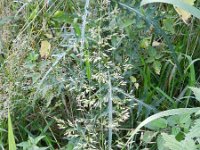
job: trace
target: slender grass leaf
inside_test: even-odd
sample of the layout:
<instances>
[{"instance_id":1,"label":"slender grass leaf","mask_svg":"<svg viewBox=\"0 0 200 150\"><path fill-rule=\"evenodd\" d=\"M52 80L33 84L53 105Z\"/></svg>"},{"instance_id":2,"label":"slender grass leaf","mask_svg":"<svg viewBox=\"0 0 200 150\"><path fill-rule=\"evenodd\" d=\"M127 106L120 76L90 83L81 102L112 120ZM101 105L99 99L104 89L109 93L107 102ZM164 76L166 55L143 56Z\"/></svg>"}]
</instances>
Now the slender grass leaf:
<instances>
[{"instance_id":1,"label":"slender grass leaf","mask_svg":"<svg viewBox=\"0 0 200 150\"><path fill-rule=\"evenodd\" d=\"M12 123L10 113L8 109L8 138L9 150L16 150L16 145L13 132Z\"/></svg>"},{"instance_id":2,"label":"slender grass leaf","mask_svg":"<svg viewBox=\"0 0 200 150\"><path fill-rule=\"evenodd\" d=\"M91 78L91 67L89 57L89 51L86 51L85 57L86 59L85 64L86 70L86 74L89 81Z\"/></svg>"}]
</instances>

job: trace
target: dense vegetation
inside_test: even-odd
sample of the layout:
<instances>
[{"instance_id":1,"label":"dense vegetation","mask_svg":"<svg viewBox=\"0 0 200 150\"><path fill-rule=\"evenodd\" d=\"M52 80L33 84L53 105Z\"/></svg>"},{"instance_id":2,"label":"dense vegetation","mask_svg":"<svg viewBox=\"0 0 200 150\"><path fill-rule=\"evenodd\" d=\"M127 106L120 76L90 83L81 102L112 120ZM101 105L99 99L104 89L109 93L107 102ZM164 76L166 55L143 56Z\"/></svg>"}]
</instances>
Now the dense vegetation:
<instances>
[{"instance_id":1,"label":"dense vegetation","mask_svg":"<svg viewBox=\"0 0 200 150\"><path fill-rule=\"evenodd\" d=\"M200 149L200 121L199 114L200 90L199 86L200 74L199 66L200 54L200 20L197 15L186 19L178 14L172 5L158 3L140 6L141 0L38 0L0 0L0 118L0 149L6 149L41 150L45 149L82 150L119 149L142 150L192 150ZM194 7L200 8L200 1L196 0Z\"/></svg>"}]
</instances>

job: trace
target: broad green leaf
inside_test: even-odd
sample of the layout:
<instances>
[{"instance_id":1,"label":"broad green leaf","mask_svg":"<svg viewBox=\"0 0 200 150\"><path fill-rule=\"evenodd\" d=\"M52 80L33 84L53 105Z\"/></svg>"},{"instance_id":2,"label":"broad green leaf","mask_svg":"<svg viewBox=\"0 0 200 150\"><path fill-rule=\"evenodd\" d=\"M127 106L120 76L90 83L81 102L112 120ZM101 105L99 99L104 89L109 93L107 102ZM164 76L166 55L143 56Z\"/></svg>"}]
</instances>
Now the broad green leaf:
<instances>
[{"instance_id":1,"label":"broad green leaf","mask_svg":"<svg viewBox=\"0 0 200 150\"><path fill-rule=\"evenodd\" d=\"M151 142L154 137L159 133L157 132L149 131L145 131L143 136L140 137L142 137L141 140L146 143L147 143Z\"/></svg>"},{"instance_id":2,"label":"broad green leaf","mask_svg":"<svg viewBox=\"0 0 200 150\"><path fill-rule=\"evenodd\" d=\"M180 141L177 141L174 135L169 135L165 133L163 133L161 134L165 142L164 143L165 146L171 150L196 150L197 148L195 144L193 139L186 139L179 142Z\"/></svg>"},{"instance_id":3,"label":"broad green leaf","mask_svg":"<svg viewBox=\"0 0 200 150\"><path fill-rule=\"evenodd\" d=\"M184 114L191 114L196 112L199 111L200 108L198 107L196 108L185 108L173 109L161 112L158 113L149 117L139 124L139 125L135 130L131 132L131 135L126 144L128 144L139 130L146 125L151 122L160 118L173 115Z\"/></svg>"},{"instance_id":4,"label":"broad green leaf","mask_svg":"<svg viewBox=\"0 0 200 150\"><path fill-rule=\"evenodd\" d=\"M156 142L158 150L169 150L169 148L167 148L164 144L165 142L162 136L160 135L159 135L156 140Z\"/></svg>"},{"instance_id":5,"label":"broad green leaf","mask_svg":"<svg viewBox=\"0 0 200 150\"><path fill-rule=\"evenodd\" d=\"M194 124L191 128L189 132L185 135L186 139L199 138L200 136L200 119L196 119Z\"/></svg>"},{"instance_id":6,"label":"broad green leaf","mask_svg":"<svg viewBox=\"0 0 200 150\"><path fill-rule=\"evenodd\" d=\"M181 128L176 126L172 127L172 132L171 130L172 135L178 136L177 135L181 132Z\"/></svg>"},{"instance_id":7,"label":"broad green leaf","mask_svg":"<svg viewBox=\"0 0 200 150\"><path fill-rule=\"evenodd\" d=\"M8 108L8 138L9 150L16 150L16 145L13 132L12 123L10 113Z\"/></svg>"},{"instance_id":8,"label":"broad green leaf","mask_svg":"<svg viewBox=\"0 0 200 150\"><path fill-rule=\"evenodd\" d=\"M190 5L190 4L183 2L183 0L142 0L141 5L141 6L152 3L165 3L174 5L174 7L177 7L184 10L185 11L186 11L199 19L200 19L200 10L196 8L195 7Z\"/></svg>"},{"instance_id":9,"label":"broad green leaf","mask_svg":"<svg viewBox=\"0 0 200 150\"><path fill-rule=\"evenodd\" d=\"M157 130L162 129L167 127L167 120L163 118L160 118L151 122L144 126L152 130Z\"/></svg>"},{"instance_id":10,"label":"broad green leaf","mask_svg":"<svg viewBox=\"0 0 200 150\"><path fill-rule=\"evenodd\" d=\"M169 125L172 126L172 127L177 125L183 128L189 128L189 127L191 123L191 115L189 114L185 114L183 115L175 115L168 117L168 119L167 120Z\"/></svg>"},{"instance_id":11,"label":"broad green leaf","mask_svg":"<svg viewBox=\"0 0 200 150\"><path fill-rule=\"evenodd\" d=\"M56 11L54 15L53 14L53 19L56 21L63 23L67 23L71 24L73 21L70 15L66 13L63 11Z\"/></svg>"},{"instance_id":12,"label":"broad green leaf","mask_svg":"<svg viewBox=\"0 0 200 150\"><path fill-rule=\"evenodd\" d=\"M190 87L190 88L193 92L197 100L200 101L200 88L192 87Z\"/></svg>"},{"instance_id":13,"label":"broad green leaf","mask_svg":"<svg viewBox=\"0 0 200 150\"><path fill-rule=\"evenodd\" d=\"M169 135L165 133L163 133L161 134L165 142L164 143L165 146L171 150L184 150L182 148L182 144L176 140L175 136L173 135Z\"/></svg>"},{"instance_id":14,"label":"broad green leaf","mask_svg":"<svg viewBox=\"0 0 200 150\"><path fill-rule=\"evenodd\" d=\"M67 145L67 149L65 150L73 150L74 148L74 144L71 142L70 141Z\"/></svg>"},{"instance_id":15,"label":"broad green leaf","mask_svg":"<svg viewBox=\"0 0 200 150\"><path fill-rule=\"evenodd\" d=\"M182 150L197 150L197 146L195 145L195 141L192 139L186 139L182 141L181 140Z\"/></svg>"},{"instance_id":16,"label":"broad green leaf","mask_svg":"<svg viewBox=\"0 0 200 150\"><path fill-rule=\"evenodd\" d=\"M165 18L167 19L163 19L163 28L167 31L173 34L175 33L175 30L173 25L175 21L173 20L175 19L169 18Z\"/></svg>"},{"instance_id":17,"label":"broad green leaf","mask_svg":"<svg viewBox=\"0 0 200 150\"><path fill-rule=\"evenodd\" d=\"M47 58L48 58L50 54L51 44L47 41L41 41L40 55L41 57L46 59Z\"/></svg>"}]
</instances>

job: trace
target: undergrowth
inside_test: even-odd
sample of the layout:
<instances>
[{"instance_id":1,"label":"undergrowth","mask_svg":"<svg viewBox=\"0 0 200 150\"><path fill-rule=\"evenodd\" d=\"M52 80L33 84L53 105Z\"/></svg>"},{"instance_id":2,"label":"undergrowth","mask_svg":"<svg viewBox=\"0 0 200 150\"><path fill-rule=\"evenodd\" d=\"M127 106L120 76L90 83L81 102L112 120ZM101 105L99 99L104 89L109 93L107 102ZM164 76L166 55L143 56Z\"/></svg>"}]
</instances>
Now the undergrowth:
<instances>
[{"instance_id":1,"label":"undergrowth","mask_svg":"<svg viewBox=\"0 0 200 150\"><path fill-rule=\"evenodd\" d=\"M188 108L199 107L199 77L200 21L193 17L188 24L184 23L177 14L172 6L164 4L156 4L140 7L140 1L122 0L98 0L94 1L70 0L36 0L32 1L20 0L16 1L8 0L1 0L0 5L0 26L1 30L0 41L0 139L0 149L9 149L7 119L8 106L12 120L12 125L17 149L29 150L34 149L65 149L69 150L76 149L156 149L162 150L175 149L199 149L199 113L182 110L178 108ZM147 124L134 137L132 133L141 122L150 116L171 109L176 111L175 115L164 115ZM199 8L200 3L196 2L195 7Z\"/></svg>"}]
</instances>

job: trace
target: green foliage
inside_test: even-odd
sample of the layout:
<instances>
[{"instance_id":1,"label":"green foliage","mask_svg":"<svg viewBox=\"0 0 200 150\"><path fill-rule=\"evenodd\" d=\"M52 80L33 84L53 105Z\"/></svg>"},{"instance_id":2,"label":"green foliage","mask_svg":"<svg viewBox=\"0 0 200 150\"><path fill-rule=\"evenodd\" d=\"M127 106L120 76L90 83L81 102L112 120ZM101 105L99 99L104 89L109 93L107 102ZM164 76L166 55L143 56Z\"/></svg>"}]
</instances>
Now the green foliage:
<instances>
[{"instance_id":1,"label":"green foliage","mask_svg":"<svg viewBox=\"0 0 200 150\"><path fill-rule=\"evenodd\" d=\"M199 148L198 142L199 128L199 100L198 95L199 79L199 19L193 17L187 25L183 23L170 5L156 5L140 7L141 1L137 0L98 0L94 1L72 0L48 0L21 1L1 0L0 5L0 25L2 30L0 40L0 149L9 149L7 129L7 119L8 105L12 111L12 125L15 135L15 141L19 149L69 149L145 149L160 150L175 149L177 146ZM185 5L177 1L181 8L187 8L195 16L199 11L192 6ZM199 7L197 0L194 7Z\"/></svg>"},{"instance_id":2,"label":"green foliage","mask_svg":"<svg viewBox=\"0 0 200 150\"><path fill-rule=\"evenodd\" d=\"M20 147L24 148L22 149L25 150L45 150L49 148L47 147L38 147L37 144L43 137L44 139L44 136L39 136L35 138L29 137L29 140L18 144L17 146Z\"/></svg>"},{"instance_id":3,"label":"green foliage","mask_svg":"<svg viewBox=\"0 0 200 150\"><path fill-rule=\"evenodd\" d=\"M13 131L12 123L9 110L8 111L8 138L9 150L16 150L16 149L15 139Z\"/></svg>"},{"instance_id":4,"label":"green foliage","mask_svg":"<svg viewBox=\"0 0 200 150\"><path fill-rule=\"evenodd\" d=\"M190 87L190 88L193 92L197 100L200 101L200 88L192 87Z\"/></svg>"}]
</instances>

